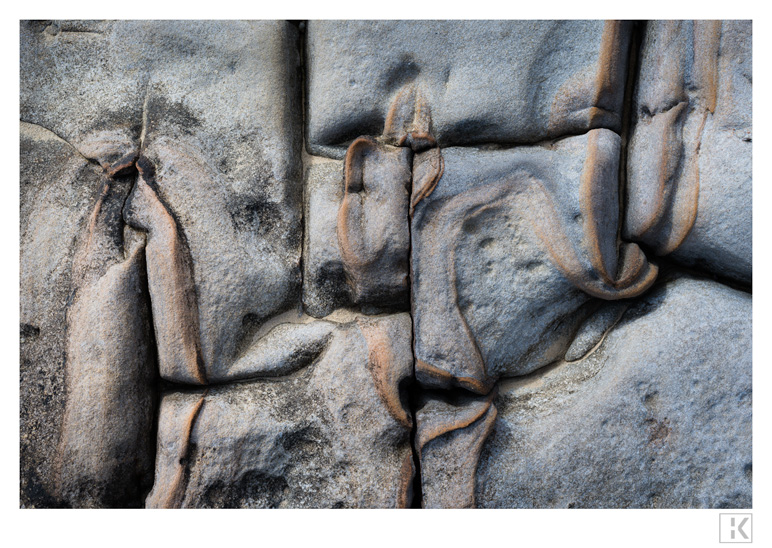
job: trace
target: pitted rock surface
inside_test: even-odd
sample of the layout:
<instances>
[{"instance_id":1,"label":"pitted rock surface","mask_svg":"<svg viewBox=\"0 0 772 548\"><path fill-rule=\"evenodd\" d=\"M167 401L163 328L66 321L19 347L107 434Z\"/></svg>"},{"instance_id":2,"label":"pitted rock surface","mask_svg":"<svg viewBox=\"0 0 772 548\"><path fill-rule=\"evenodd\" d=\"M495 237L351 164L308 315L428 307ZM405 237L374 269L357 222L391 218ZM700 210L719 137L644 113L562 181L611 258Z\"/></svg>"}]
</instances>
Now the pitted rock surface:
<instances>
[{"instance_id":1,"label":"pitted rock surface","mask_svg":"<svg viewBox=\"0 0 772 548\"><path fill-rule=\"evenodd\" d=\"M749 21L24 21L20 22L20 344L21 506L95 508L742 508L752 506L751 376L752 258L752 27Z\"/></svg>"}]
</instances>

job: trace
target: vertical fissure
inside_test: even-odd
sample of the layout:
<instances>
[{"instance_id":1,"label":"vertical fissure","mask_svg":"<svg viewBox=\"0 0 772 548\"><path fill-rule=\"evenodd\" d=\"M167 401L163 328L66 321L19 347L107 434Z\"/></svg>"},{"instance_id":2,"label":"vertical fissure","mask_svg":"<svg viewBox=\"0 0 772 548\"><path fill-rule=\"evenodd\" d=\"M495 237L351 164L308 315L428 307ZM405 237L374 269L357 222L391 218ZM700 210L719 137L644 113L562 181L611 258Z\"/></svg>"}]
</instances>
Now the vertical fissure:
<instances>
[{"instance_id":1,"label":"vertical fissure","mask_svg":"<svg viewBox=\"0 0 772 548\"><path fill-rule=\"evenodd\" d=\"M634 21L628 54L627 73L624 92L622 118L619 170L619 222L617 228L617 240L621 242L623 229L625 222L625 208L627 181L628 146L635 120L636 113L633 107L635 93L638 83L640 72L640 58L647 21Z\"/></svg>"},{"instance_id":2,"label":"vertical fissure","mask_svg":"<svg viewBox=\"0 0 772 548\"><path fill-rule=\"evenodd\" d=\"M412 236L412 205L408 212L408 281L410 305L411 331L412 375L412 381L409 392L408 403L412 421L410 436L410 442L413 460L414 471L411 508L422 508L423 501L422 480L420 457L417 445L417 412L419 404L421 389L416 380L416 365L414 314L412 254L413 243ZM412 196L412 186L415 180L411 180L410 196Z\"/></svg>"},{"instance_id":3,"label":"vertical fissure","mask_svg":"<svg viewBox=\"0 0 772 548\"><path fill-rule=\"evenodd\" d=\"M304 313L303 292L305 280L305 271L306 213L307 196L306 189L306 76L306 21L290 21L290 23L297 26L298 32L298 59L297 80L299 84L300 130L300 169L299 174L301 186L300 228L301 232L300 243L301 248L299 264L300 287L298 309Z\"/></svg>"}]
</instances>

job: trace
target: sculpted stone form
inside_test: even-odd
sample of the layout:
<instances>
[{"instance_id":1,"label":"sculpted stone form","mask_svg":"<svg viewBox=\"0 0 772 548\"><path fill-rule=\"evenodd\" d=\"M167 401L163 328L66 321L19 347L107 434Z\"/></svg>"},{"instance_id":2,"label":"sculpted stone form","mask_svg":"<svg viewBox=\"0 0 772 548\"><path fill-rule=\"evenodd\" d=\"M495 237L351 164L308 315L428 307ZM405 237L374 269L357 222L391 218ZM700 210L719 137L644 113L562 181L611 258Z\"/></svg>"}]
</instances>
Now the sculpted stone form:
<instances>
[{"instance_id":1,"label":"sculpted stone form","mask_svg":"<svg viewBox=\"0 0 772 548\"><path fill-rule=\"evenodd\" d=\"M394 93L410 83L420 87L431 110L433 133L441 147L495 142L523 144L604 127L620 131L631 23L608 21L398 21L310 21L308 27L308 138L310 153L341 158L347 144L362 135L377 134L383 126Z\"/></svg>"},{"instance_id":2,"label":"sculpted stone form","mask_svg":"<svg viewBox=\"0 0 772 548\"><path fill-rule=\"evenodd\" d=\"M658 255L671 255L674 260L692 266L697 266L747 284L751 282L752 242L752 174L751 170L752 130L751 23L747 21L659 21L648 24L642 47L640 76L634 102L637 121L631 140L628 173L626 237L652 247Z\"/></svg>"},{"instance_id":3,"label":"sculpted stone form","mask_svg":"<svg viewBox=\"0 0 772 548\"><path fill-rule=\"evenodd\" d=\"M493 431L482 449L475 490L475 500L480 507L550 508L583 507L690 508L750 508L752 467L751 436L751 297L711 281L679 278L660 285L630 306L593 352L575 361L563 361L525 377L508 379L500 384L495 403L499 414Z\"/></svg>"},{"instance_id":4,"label":"sculpted stone form","mask_svg":"<svg viewBox=\"0 0 772 548\"><path fill-rule=\"evenodd\" d=\"M409 344L410 318L405 314L369 319L360 317L346 324L329 324L331 332L323 354L314 364L290 374L242 383L221 385L206 390L165 392L161 401L155 485L146 502L148 507L406 507L410 502L413 474L413 460L409 437L412 419L400 396L412 376L412 357Z\"/></svg>"},{"instance_id":5,"label":"sculpted stone form","mask_svg":"<svg viewBox=\"0 0 772 548\"><path fill-rule=\"evenodd\" d=\"M22 505L89 507L390 507L750 507L751 503L751 72L751 30L749 22L480 21L216 22L21 22L21 291Z\"/></svg>"}]
</instances>

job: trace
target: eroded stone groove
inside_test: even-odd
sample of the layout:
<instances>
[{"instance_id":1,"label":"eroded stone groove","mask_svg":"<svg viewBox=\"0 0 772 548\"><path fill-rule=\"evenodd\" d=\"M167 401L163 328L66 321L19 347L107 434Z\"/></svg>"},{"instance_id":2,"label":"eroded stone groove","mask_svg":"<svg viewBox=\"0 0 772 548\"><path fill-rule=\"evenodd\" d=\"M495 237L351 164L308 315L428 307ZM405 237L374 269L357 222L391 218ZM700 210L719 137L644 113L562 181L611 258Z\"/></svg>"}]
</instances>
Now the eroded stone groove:
<instances>
[{"instance_id":1,"label":"eroded stone groove","mask_svg":"<svg viewBox=\"0 0 772 548\"><path fill-rule=\"evenodd\" d=\"M22 22L22 252L22 503L39 506L192 508L211 507L289 508L624 507L746 507L751 501L750 251L751 31L749 22L500 21L120 22ZM50 374L51 406L25 386Z\"/></svg>"}]
</instances>

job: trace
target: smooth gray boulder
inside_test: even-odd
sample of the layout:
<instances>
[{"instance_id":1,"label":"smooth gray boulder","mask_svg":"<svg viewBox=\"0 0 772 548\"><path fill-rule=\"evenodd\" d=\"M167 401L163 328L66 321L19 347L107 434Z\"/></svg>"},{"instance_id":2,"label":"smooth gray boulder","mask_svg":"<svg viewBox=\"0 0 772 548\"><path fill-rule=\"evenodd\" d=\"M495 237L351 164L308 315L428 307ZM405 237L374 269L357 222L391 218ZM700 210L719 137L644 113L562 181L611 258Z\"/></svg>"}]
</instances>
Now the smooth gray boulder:
<instances>
[{"instance_id":1,"label":"smooth gray boulder","mask_svg":"<svg viewBox=\"0 0 772 548\"><path fill-rule=\"evenodd\" d=\"M747 284L752 282L752 25L750 21L652 21L647 24L641 53L640 74L634 98L635 123L629 148L627 185L625 237L645 244L661 255L668 255L677 262Z\"/></svg>"},{"instance_id":2,"label":"smooth gray boulder","mask_svg":"<svg viewBox=\"0 0 772 548\"><path fill-rule=\"evenodd\" d=\"M343 508L384 508L405 507L411 505L414 468L410 437L412 418L406 402L406 390L412 375L410 316L401 314L354 321L337 325L322 355L313 363L293 373L263 380L217 386L206 390L165 392L161 402L155 484L147 500L147 507Z\"/></svg>"},{"instance_id":3,"label":"smooth gray boulder","mask_svg":"<svg viewBox=\"0 0 772 548\"><path fill-rule=\"evenodd\" d=\"M307 30L308 90L307 132L309 151L313 154L342 158L347 145L359 136L379 134L395 94L407 84L415 84L425 94L433 123L432 133L442 147L494 142L523 144L602 127L617 131L621 130L621 115L631 24L607 21L309 21Z\"/></svg>"},{"instance_id":4,"label":"smooth gray boulder","mask_svg":"<svg viewBox=\"0 0 772 548\"><path fill-rule=\"evenodd\" d=\"M499 417L483 448L477 470L475 500L478 507L533 508L750 508L752 468L751 295L711 281L683 278L667 282L635 301L595 351L579 361L563 362L525 377L502 380L495 402Z\"/></svg>"}]
</instances>

